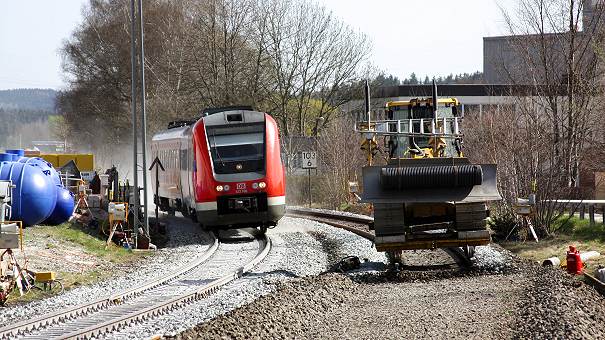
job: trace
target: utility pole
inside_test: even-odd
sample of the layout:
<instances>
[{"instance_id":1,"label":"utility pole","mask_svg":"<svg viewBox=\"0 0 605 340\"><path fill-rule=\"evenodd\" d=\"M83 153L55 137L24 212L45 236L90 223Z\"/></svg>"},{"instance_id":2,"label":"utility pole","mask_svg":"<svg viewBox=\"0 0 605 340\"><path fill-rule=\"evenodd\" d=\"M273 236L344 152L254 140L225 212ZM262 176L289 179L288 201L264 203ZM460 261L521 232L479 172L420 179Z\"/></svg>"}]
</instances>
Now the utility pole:
<instances>
[{"instance_id":1,"label":"utility pole","mask_svg":"<svg viewBox=\"0 0 605 340\"><path fill-rule=\"evenodd\" d=\"M141 66L140 75L141 83L140 87L141 93L142 129L142 142L141 146L142 150L142 174L143 190L144 212L143 210L144 228L147 236L150 236L149 231L149 222L147 210L148 210L147 179L146 154L146 125L145 82L145 64L144 41L144 27L143 4L143 0L139 0L140 41L140 68Z\"/></svg>"},{"instance_id":2,"label":"utility pole","mask_svg":"<svg viewBox=\"0 0 605 340\"><path fill-rule=\"evenodd\" d=\"M134 204L133 216L134 236L134 248L137 249L138 229L139 196L138 185L138 150L137 125L136 102L136 66L137 68L136 59L136 23L135 0L131 0L131 46L131 101L132 121L133 143L133 164Z\"/></svg>"}]
</instances>

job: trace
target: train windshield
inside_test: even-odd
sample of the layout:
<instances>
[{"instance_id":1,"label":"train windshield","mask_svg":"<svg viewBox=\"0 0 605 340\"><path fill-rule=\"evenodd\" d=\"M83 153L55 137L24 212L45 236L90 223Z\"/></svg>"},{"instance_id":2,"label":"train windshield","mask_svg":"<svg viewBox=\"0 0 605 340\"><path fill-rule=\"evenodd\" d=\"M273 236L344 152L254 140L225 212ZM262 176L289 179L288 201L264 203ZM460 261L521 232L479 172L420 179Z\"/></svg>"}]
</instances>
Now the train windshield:
<instances>
[{"instance_id":1,"label":"train windshield","mask_svg":"<svg viewBox=\"0 0 605 340\"><path fill-rule=\"evenodd\" d=\"M249 126L243 129L232 127L231 129L211 128L208 129L208 139L215 173L220 174L226 174L248 172L260 172L264 171L264 124L256 124L256 126Z\"/></svg>"}]
</instances>

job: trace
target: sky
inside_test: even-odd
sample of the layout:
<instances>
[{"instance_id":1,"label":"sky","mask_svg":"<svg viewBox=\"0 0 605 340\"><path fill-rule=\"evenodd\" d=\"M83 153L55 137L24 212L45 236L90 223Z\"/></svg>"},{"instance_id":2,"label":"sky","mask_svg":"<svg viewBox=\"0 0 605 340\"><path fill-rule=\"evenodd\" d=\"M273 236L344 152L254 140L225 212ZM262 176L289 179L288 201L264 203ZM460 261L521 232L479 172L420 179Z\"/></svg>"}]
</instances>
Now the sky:
<instances>
[{"instance_id":1,"label":"sky","mask_svg":"<svg viewBox=\"0 0 605 340\"><path fill-rule=\"evenodd\" d=\"M0 0L0 90L4 89L29 87L58 89L65 85L61 71L61 60L59 52L63 40L68 38L77 25L81 22L81 6L89 0Z\"/></svg>"},{"instance_id":2,"label":"sky","mask_svg":"<svg viewBox=\"0 0 605 340\"><path fill-rule=\"evenodd\" d=\"M414 72L420 78L462 73L470 73L483 70L483 52L482 37L488 36L506 35L506 29L499 6L504 0L372 0L320 0L326 7L332 10L334 14L352 26L367 34L373 41L372 63L379 69L402 79ZM505 0L510 4L515 1Z\"/></svg>"},{"instance_id":3,"label":"sky","mask_svg":"<svg viewBox=\"0 0 605 340\"><path fill-rule=\"evenodd\" d=\"M369 36L373 43L372 64L378 69L403 79L414 71L421 78L443 75L481 71L483 62L482 37L486 36L501 35L506 32L497 3L505 0L317 0L346 23ZM61 89L65 84L61 69L60 47L82 20L82 7L89 0L0 0L0 90L5 89L31 87Z\"/></svg>"}]
</instances>

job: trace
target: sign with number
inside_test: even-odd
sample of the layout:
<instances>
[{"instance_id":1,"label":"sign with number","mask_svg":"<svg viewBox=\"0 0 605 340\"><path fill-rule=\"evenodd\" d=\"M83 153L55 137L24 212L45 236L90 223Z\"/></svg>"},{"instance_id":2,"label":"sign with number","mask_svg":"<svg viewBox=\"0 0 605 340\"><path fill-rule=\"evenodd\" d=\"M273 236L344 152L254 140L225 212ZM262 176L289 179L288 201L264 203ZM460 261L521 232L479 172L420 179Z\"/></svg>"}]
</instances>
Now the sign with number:
<instances>
[{"instance_id":1,"label":"sign with number","mask_svg":"<svg viewBox=\"0 0 605 340\"><path fill-rule=\"evenodd\" d=\"M310 151L306 151L308 152L302 152L302 168L305 169L316 169L317 167L317 156L316 152Z\"/></svg>"}]
</instances>

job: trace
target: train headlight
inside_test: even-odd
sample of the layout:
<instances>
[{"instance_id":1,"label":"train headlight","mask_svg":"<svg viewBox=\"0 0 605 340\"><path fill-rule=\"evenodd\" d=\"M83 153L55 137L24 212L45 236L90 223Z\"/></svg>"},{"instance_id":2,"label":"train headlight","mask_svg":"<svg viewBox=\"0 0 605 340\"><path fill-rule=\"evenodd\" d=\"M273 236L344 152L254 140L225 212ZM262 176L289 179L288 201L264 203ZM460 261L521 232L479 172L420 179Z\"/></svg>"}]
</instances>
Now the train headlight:
<instances>
[{"instance_id":1,"label":"train headlight","mask_svg":"<svg viewBox=\"0 0 605 340\"><path fill-rule=\"evenodd\" d=\"M218 192L222 192L224 189L225 188L221 185L217 185L216 187L216 191Z\"/></svg>"},{"instance_id":2,"label":"train headlight","mask_svg":"<svg viewBox=\"0 0 605 340\"><path fill-rule=\"evenodd\" d=\"M229 191L230 190L230 186L228 185L224 185L223 189L225 190L223 191Z\"/></svg>"},{"instance_id":3,"label":"train headlight","mask_svg":"<svg viewBox=\"0 0 605 340\"><path fill-rule=\"evenodd\" d=\"M253 189L258 189L258 183L253 183L252 186Z\"/></svg>"},{"instance_id":4,"label":"train headlight","mask_svg":"<svg viewBox=\"0 0 605 340\"><path fill-rule=\"evenodd\" d=\"M262 189L266 188L266 183L264 182L259 182L258 185L259 188Z\"/></svg>"}]
</instances>

